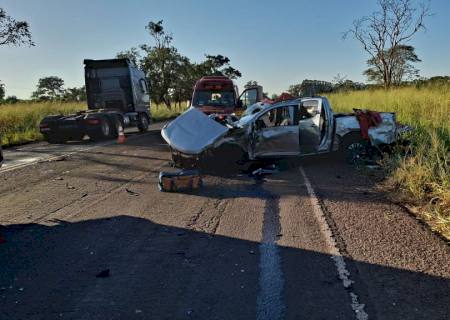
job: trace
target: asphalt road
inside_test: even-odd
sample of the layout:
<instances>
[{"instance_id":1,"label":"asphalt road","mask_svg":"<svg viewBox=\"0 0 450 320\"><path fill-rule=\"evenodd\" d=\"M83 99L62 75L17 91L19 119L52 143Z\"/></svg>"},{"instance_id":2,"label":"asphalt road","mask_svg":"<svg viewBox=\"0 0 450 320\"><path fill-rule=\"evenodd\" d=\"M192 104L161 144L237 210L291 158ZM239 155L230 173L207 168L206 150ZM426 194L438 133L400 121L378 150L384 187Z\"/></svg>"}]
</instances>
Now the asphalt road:
<instances>
[{"instance_id":1,"label":"asphalt road","mask_svg":"<svg viewBox=\"0 0 450 320\"><path fill-rule=\"evenodd\" d=\"M11 161L0 173L0 233L6 241L0 245L0 319L403 319L450 319L450 250L447 244L401 208L389 202L383 192L374 188L375 175L364 174L334 159L318 158L306 160L260 182L223 166L205 173L203 190L191 193L163 193L158 190L157 177L161 170L170 171L168 150L159 133L160 125L154 125L148 134L130 136L125 144L83 144L55 147L43 143L23 147L22 155L7 150L6 157L15 156L15 163L23 163L13 168ZM26 163L28 157L40 158Z\"/></svg>"}]
</instances>

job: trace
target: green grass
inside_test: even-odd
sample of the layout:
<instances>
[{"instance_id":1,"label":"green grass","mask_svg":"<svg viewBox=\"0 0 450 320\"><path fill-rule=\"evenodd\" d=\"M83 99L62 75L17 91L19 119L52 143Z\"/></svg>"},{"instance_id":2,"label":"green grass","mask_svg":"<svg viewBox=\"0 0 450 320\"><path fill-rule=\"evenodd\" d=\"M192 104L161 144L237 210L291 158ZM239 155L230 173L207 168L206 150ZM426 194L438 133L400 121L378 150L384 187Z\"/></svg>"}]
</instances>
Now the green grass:
<instances>
[{"instance_id":1,"label":"green grass","mask_svg":"<svg viewBox=\"0 0 450 320\"><path fill-rule=\"evenodd\" d=\"M29 103L21 103L9 105L5 104L0 106L0 129L1 145L6 146L20 144L40 140L43 138L39 131L39 122L46 116L52 114L69 114L77 111L86 109L86 102L31 102ZM175 117L186 109L184 104L180 107L174 107L170 110L164 106L152 105L151 109L154 121L159 121Z\"/></svg>"},{"instance_id":2,"label":"green grass","mask_svg":"<svg viewBox=\"0 0 450 320\"><path fill-rule=\"evenodd\" d=\"M335 111L340 112L350 111L354 108L365 108L380 111L391 111L396 112L398 121L413 126L414 130L409 136L411 142L406 151L403 149L384 161L384 167L388 175L384 186L397 194L403 201L420 209L417 214L428 223L435 230L450 239L450 85L422 88L408 87L391 89L386 91L382 89L329 94L327 95Z\"/></svg>"}]
</instances>

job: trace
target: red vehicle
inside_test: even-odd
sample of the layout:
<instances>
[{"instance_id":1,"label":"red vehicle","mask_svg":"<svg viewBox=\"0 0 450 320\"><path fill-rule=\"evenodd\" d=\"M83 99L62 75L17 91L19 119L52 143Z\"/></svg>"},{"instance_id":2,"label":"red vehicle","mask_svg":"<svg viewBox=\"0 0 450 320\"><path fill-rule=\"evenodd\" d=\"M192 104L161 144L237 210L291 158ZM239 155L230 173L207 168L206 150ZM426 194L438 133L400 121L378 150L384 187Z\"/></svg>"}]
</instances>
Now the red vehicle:
<instances>
[{"instance_id":1,"label":"red vehicle","mask_svg":"<svg viewBox=\"0 0 450 320\"><path fill-rule=\"evenodd\" d=\"M262 86L254 86L246 88L240 96L239 94L238 87L232 80L225 76L205 76L198 80L195 85L192 99L191 106L198 108L206 114L231 114L236 113L257 102L261 101L263 99Z\"/></svg>"}]
</instances>

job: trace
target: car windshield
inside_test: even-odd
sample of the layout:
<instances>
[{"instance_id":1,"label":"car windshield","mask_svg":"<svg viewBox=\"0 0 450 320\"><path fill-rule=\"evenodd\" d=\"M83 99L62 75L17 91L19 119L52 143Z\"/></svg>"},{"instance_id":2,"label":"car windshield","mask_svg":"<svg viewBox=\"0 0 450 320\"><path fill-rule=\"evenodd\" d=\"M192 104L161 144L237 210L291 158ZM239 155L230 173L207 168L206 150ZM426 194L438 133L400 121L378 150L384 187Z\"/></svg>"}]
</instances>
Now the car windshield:
<instances>
[{"instance_id":1,"label":"car windshield","mask_svg":"<svg viewBox=\"0 0 450 320\"><path fill-rule=\"evenodd\" d=\"M235 106L234 105L234 91L198 91L194 95L193 106L197 107L208 106L231 107Z\"/></svg>"}]
</instances>

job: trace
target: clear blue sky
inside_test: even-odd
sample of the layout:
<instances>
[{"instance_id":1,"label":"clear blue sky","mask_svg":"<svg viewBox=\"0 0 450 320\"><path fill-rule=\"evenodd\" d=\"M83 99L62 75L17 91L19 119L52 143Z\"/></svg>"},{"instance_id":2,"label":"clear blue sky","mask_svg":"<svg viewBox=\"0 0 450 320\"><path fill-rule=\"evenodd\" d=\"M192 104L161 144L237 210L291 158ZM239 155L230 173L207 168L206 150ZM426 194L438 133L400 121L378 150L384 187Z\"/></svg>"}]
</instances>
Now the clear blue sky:
<instances>
[{"instance_id":1,"label":"clear blue sky","mask_svg":"<svg viewBox=\"0 0 450 320\"><path fill-rule=\"evenodd\" d=\"M356 81L364 81L362 74L367 56L356 41L351 39L341 40L342 32L349 28L353 20L370 13L375 9L376 0L256 1L236 1L130 0L126 1L112 0L2 0L0 6L16 19L29 21L36 47L0 47L0 80L6 85L7 95L16 95L21 98L28 98L40 77L54 75L64 78L66 86L80 86L84 83L82 59L87 58L113 58L118 51L152 41L144 28L148 21L163 19L166 29L174 34L174 44L180 52L195 61L201 61L205 54L223 54L230 58L233 66L241 70L243 77L237 81L240 86L249 80L257 80L269 93L279 93L291 84L298 83L306 78L331 81L337 73ZM450 75L450 0L431 0L431 7L435 15L427 20L427 31L418 35L412 42L423 62L418 65L422 76Z\"/></svg>"}]
</instances>

